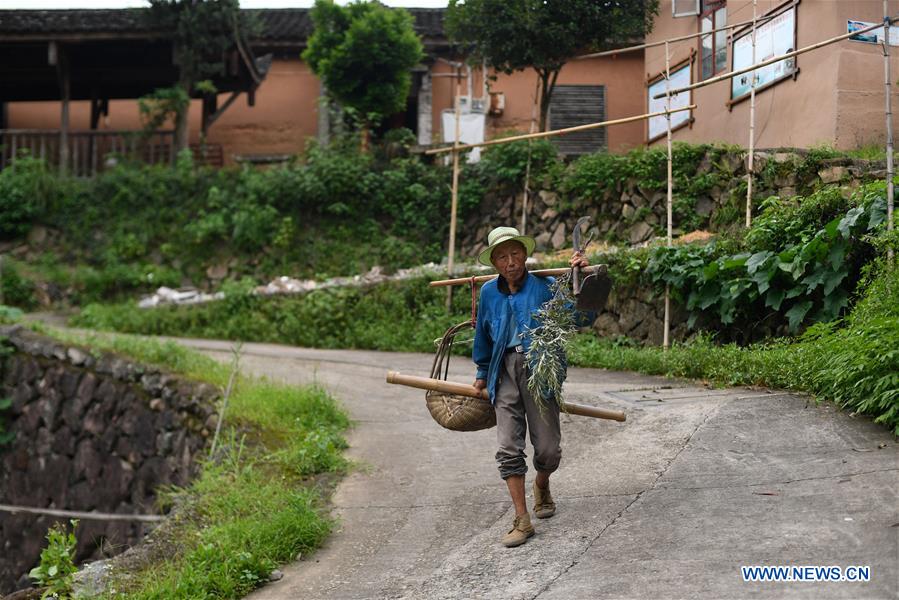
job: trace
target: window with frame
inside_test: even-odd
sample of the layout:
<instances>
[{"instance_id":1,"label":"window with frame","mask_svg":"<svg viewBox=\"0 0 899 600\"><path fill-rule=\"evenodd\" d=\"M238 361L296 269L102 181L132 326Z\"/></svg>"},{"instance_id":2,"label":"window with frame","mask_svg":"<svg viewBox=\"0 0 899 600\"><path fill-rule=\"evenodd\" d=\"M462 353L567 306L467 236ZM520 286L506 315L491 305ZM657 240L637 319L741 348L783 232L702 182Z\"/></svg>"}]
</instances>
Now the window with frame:
<instances>
[{"instance_id":1,"label":"window with frame","mask_svg":"<svg viewBox=\"0 0 899 600\"><path fill-rule=\"evenodd\" d=\"M550 99L549 120L552 129L559 129L592 123L606 121L606 91L604 85L556 85ZM594 129L581 131L554 138L558 151L562 154L568 156L587 154L607 149L607 137L606 126Z\"/></svg>"},{"instance_id":2,"label":"window with frame","mask_svg":"<svg viewBox=\"0 0 899 600\"><path fill-rule=\"evenodd\" d=\"M707 79L719 73L725 72L727 67L727 31L723 30L712 33L714 30L726 27L727 15L726 0L701 0L700 31L709 33L700 37L701 79Z\"/></svg>"}]
</instances>

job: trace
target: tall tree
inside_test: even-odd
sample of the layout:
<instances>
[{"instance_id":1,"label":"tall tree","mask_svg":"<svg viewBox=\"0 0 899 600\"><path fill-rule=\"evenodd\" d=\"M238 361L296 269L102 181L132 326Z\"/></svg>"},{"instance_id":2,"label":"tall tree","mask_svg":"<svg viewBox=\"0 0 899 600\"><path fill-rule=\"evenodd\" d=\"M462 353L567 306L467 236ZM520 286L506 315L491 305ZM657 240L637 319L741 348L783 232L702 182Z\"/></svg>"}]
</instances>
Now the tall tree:
<instances>
[{"instance_id":1,"label":"tall tree","mask_svg":"<svg viewBox=\"0 0 899 600\"><path fill-rule=\"evenodd\" d=\"M485 62L496 70L506 73L533 68L540 80L540 131L545 130L550 101L560 71L567 61L579 54L605 49L641 38L651 31L653 18L658 12L658 0L449 0L449 8L446 18L446 28L450 37L467 51L472 59Z\"/></svg>"},{"instance_id":2,"label":"tall tree","mask_svg":"<svg viewBox=\"0 0 899 600\"><path fill-rule=\"evenodd\" d=\"M236 45L242 21L238 0L149 0L149 21L168 35L173 43L173 60L179 71L179 78L173 93L164 95L179 99L175 108L175 149L180 150L188 146L188 117L189 99L199 92L212 93L216 92L207 78L225 73L225 53Z\"/></svg>"},{"instance_id":3,"label":"tall tree","mask_svg":"<svg viewBox=\"0 0 899 600\"><path fill-rule=\"evenodd\" d=\"M404 10L396 8L389 9L376 1L352 3L342 7L331 0L316 0L311 15L315 28L301 57L322 80L330 96L342 105L353 110L362 124L364 145L370 128L385 118L404 109L411 85L411 70L423 57L423 49L420 39L414 30L412 17Z\"/></svg>"}]
</instances>

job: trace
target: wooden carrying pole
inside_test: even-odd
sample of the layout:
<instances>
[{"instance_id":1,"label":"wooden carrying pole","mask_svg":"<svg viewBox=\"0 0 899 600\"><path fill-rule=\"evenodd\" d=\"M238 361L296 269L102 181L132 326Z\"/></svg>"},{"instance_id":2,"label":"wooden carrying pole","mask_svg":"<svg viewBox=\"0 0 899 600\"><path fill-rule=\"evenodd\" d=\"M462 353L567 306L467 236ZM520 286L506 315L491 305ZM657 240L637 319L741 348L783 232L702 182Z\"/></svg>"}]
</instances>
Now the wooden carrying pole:
<instances>
[{"instance_id":1,"label":"wooden carrying pole","mask_svg":"<svg viewBox=\"0 0 899 600\"><path fill-rule=\"evenodd\" d=\"M661 111L612 120L587 124L561 129L507 137L471 144L448 146L426 150L423 154L432 155L450 152L460 152L475 148L503 144L523 140L557 136L575 132L588 130L606 126L624 124L673 113L696 109L696 105L690 105L668 111Z\"/></svg>"},{"instance_id":2,"label":"wooden carrying pole","mask_svg":"<svg viewBox=\"0 0 899 600\"><path fill-rule=\"evenodd\" d=\"M439 287L461 285L467 285L471 283L483 283L496 278L498 274L489 274L480 276L443 280L433 281L429 283L429 287ZM562 275L571 271L571 267L563 267L528 271L533 275L546 277ZM581 273L588 274L607 269L607 265L601 264L589 266L581 269Z\"/></svg>"},{"instance_id":3,"label":"wooden carrying pole","mask_svg":"<svg viewBox=\"0 0 899 600\"><path fill-rule=\"evenodd\" d=\"M437 391L485 400L489 400L487 389L478 390L471 385L403 374L395 371L388 371L386 379L388 383L397 384L420 389ZM561 411L574 415L613 420L621 422L626 421L626 416L624 412L577 404L562 402Z\"/></svg>"}]
</instances>

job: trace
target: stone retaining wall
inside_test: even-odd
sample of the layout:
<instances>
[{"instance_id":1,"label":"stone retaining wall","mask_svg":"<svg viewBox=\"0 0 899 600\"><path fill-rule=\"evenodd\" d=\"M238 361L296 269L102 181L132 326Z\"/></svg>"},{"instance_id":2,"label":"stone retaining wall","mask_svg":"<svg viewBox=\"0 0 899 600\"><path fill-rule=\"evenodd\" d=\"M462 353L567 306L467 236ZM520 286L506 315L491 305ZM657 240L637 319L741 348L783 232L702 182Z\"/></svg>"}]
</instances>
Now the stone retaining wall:
<instances>
[{"instance_id":1,"label":"stone retaining wall","mask_svg":"<svg viewBox=\"0 0 899 600\"><path fill-rule=\"evenodd\" d=\"M591 201L568 197L553 189L540 189L538 182L533 182L528 202L527 233L536 238L538 250L553 250L571 247L571 229L580 216L590 215L602 238L638 245L657 235L664 235L666 224L666 188L646 187L633 178L618 183L599 200ZM865 181L886 178L885 162L843 158L821 159L810 170L804 162L809 151L800 149L775 149L756 152L753 171L756 175L754 193L756 203L772 195L790 197L823 184L841 184L852 190ZM696 177L715 173L720 181L705 194L690 200L689 212L697 214L700 222L708 225L718 211L739 209L736 216L739 221L744 206L747 153L740 149L713 156L709 153L698 163ZM520 226L522 196L520 192L514 195L486 196L480 206L461 228L461 251L464 256L475 256L484 248L487 234L492 227L499 225ZM676 214L673 223L676 236L684 232ZM675 200L682 191L674 188Z\"/></svg>"},{"instance_id":2,"label":"stone retaining wall","mask_svg":"<svg viewBox=\"0 0 899 600\"><path fill-rule=\"evenodd\" d=\"M12 398L11 408L0 414L6 430L15 433L14 441L0 448L0 500L2 504L81 511L132 514L156 512L156 488L165 484L185 485L197 471L195 457L202 453L216 420L215 408L220 395L216 387L197 383L109 354L94 354L83 348L69 346L21 327L0 327L0 339L5 337L13 352L2 361L1 397ZM0 594L28 585L27 572L37 564L47 530L57 518L0 512ZM83 519L78 528L78 562L114 555L143 538L146 526L136 522Z\"/></svg>"}]
</instances>

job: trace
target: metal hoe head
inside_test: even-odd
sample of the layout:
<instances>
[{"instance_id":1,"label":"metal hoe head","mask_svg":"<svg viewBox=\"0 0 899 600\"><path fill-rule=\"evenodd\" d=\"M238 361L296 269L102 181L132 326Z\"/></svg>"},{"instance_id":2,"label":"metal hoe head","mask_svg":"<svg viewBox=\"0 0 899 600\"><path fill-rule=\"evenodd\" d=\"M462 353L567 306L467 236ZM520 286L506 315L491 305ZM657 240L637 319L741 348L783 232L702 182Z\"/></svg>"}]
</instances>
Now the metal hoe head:
<instances>
[{"instance_id":1,"label":"metal hoe head","mask_svg":"<svg viewBox=\"0 0 899 600\"><path fill-rule=\"evenodd\" d=\"M582 276L580 267L572 267L572 286L578 310L599 312L604 308L611 289L611 280L608 276L606 265L598 265L588 276ZM595 229L591 230L585 241L581 245L581 232L582 226L590 221L590 217L580 217L575 226L572 234L574 250L583 253L595 234Z\"/></svg>"}]
</instances>

